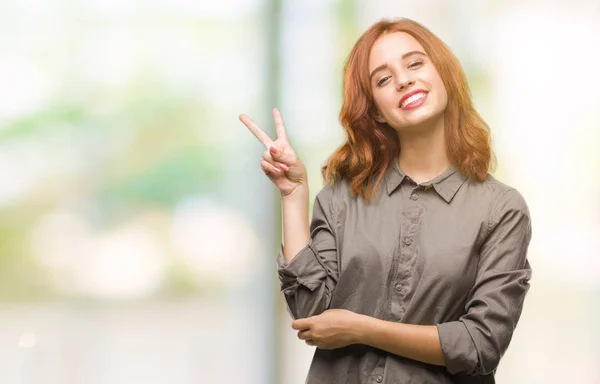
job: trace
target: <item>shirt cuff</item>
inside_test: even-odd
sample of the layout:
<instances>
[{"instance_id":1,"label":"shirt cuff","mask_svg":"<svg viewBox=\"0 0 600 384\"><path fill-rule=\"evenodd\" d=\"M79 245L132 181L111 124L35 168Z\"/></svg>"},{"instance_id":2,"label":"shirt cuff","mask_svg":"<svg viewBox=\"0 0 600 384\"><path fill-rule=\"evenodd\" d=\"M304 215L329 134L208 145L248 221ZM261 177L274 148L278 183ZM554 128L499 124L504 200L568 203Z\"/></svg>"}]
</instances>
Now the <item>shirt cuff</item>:
<instances>
[{"instance_id":1,"label":"shirt cuff","mask_svg":"<svg viewBox=\"0 0 600 384\"><path fill-rule=\"evenodd\" d=\"M286 263L283 253L283 243L280 247L277 259L278 273L282 292L286 294L294 294L300 284L312 291L319 287L322 283L326 276L331 274L320 261L318 253L314 248L311 242L297 253L290 263Z\"/></svg>"},{"instance_id":2,"label":"shirt cuff","mask_svg":"<svg viewBox=\"0 0 600 384\"><path fill-rule=\"evenodd\" d=\"M460 321L455 321L437 324L441 347L446 365L446 368L449 373L454 374L461 372L471 373L476 371L479 358L472 339L464 323Z\"/></svg>"}]
</instances>

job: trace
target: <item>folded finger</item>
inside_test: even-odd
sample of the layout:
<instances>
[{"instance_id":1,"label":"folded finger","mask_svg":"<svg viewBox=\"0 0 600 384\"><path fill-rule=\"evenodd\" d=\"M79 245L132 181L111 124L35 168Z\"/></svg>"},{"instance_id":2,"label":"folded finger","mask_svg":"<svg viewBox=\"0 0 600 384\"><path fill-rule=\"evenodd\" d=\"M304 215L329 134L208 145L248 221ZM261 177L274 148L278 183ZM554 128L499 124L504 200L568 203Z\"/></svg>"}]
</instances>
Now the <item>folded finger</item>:
<instances>
[{"instance_id":1,"label":"folded finger","mask_svg":"<svg viewBox=\"0 0 600 384\"><path fill-rule=\"evenodd\" d=\"M274 160L269 151L264 151L262 156L264 160L281 169L285 171L289 171L289 167L285 164Z\"/></svg>"},{"instance_id":2,"label":"folded finger","mask_svg":"<svg viewBox=\"0 0 600 384\"><path fill-rule=\"evenodd\" d=\"M301 330L297 332L297 337L302 340L307 340L311 339L310 331L308 330Z\"/></svg>"},{"instance_id":3,"label":"folded finger","mask_svg":"<svg viewBox=\"0 0 600 384\"><path fill-rule=\"evenodd\" d=\"M261 163L261 167L265 173L269 173L277 175L279 175L283 172L281 170L276 167L272 164L264 160L262 160Z\"/></svg>"}]
</instances>

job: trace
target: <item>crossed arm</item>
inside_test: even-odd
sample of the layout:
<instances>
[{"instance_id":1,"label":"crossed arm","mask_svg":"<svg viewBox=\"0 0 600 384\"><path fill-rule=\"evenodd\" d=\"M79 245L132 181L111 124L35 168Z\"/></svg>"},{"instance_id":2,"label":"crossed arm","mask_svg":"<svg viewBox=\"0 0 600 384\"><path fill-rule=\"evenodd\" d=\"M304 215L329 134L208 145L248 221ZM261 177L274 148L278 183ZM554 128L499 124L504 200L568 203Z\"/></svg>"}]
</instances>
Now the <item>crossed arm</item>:
<instances>
[{"instance_id":1,"label":"crossed arm","mask_svg":"<svg viewBox=\"0 0 600 384\"><path fill-rule=\"evenodd\" d=\"M526 254L531 234L529 215L526 205L518 193L512 190L499 197L492 212L488 235L481 248L476 279L466 304L464 315L457 320L433 325L417 325L389 322L341 309L330 309L331 296L338 278L334 242L327 230L331 230L330 216L326 214L328 208L325 198L316 204L311 227L311 243L301 251L302 259L291 260L289 264L280 262L280 277L288 305L295 320L292 325L298 331L298 337L319 348L338 348L351 344L366 344L408 358L432 364L445 366L449 373L489 374L496 369L501 357L507 348L520 315L531 272Z\"/></svg>"},{"instance_id":2,"label":"crossed arm","mask_svg":"<svg viewBox=\"0 0 600 384\"><path fill-rule=\"evenodd\" d=\"M311 345L326 349L334 349L353 344L364 344L405 357L431 364L444 366L445 363L437 327L433 325L429 326L390 322L359 314L344 309L330 309L319 315L292 321L292 328L298 330L298 337Z\"/></svg>"}]
</instances>

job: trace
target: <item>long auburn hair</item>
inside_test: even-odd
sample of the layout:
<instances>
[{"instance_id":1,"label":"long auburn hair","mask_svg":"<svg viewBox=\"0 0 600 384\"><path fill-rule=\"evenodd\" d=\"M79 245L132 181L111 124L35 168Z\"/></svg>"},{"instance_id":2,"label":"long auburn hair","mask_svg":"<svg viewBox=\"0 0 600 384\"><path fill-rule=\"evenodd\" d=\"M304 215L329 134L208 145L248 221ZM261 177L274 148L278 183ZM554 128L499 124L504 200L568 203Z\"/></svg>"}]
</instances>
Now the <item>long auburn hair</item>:
<instances>
[{"instance_id":1,"label":"long auburn hair","mask_svg":"<svg viewBox=\"0 0 600 384\"><path fill-rule=\"evenodd\" d=\"M489 127L474 108L465 74L458 60L447 46L435 35L424 26L410 19L402 18L393 20L384 19L371 26L359 39L351 51L345 65L343 83L343 103L339 118L347 137L346 142L333 153L321 170L324 182L332 185L345 178L349 180L352 192L370 202L374 191L379 187L385 171L400 153L400 142L396 131L385 123L379 123L374 119L376 108L369 79L368 67L370 51L376 40L384 34L395 32L405 32L417 40L422 46L440 75L448 95L448 101L444 116L445 138L449 160L465 175L482 181L486 179L492 163L491 139Z\"/></svg>"}]
</instances>

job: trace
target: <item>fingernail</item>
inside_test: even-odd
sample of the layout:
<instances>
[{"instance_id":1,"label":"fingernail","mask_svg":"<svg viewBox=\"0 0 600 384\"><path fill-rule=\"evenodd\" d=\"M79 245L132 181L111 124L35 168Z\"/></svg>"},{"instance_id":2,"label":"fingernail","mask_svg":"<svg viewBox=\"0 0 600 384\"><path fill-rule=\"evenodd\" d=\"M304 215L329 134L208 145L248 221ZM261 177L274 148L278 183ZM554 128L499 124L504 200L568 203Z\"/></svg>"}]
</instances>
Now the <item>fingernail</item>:
<instances>
[{"instance_id":1,"label":"fingernail","mask_svg":"<svg viewBox=\"0 0 600 384\"><path fill-rule=\"evenodd\" d=\"M270 147L270 152L273 154L277 154L277 149L274 147Z\"/></svg>"},{"instance_id":2,"label":"fingernail","mask_svg":"<svg viewBox=\"0 0 600 384\"><path fill-rule=\"evenodd\" d=\"M289 167L286 165L281 163L280 165L279 163L279 166L282 170L287 171L289 171Z\"/></svg>"}]
</instances>

